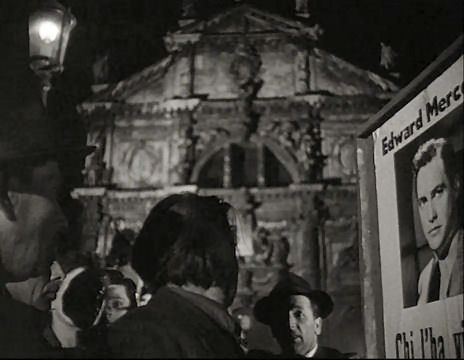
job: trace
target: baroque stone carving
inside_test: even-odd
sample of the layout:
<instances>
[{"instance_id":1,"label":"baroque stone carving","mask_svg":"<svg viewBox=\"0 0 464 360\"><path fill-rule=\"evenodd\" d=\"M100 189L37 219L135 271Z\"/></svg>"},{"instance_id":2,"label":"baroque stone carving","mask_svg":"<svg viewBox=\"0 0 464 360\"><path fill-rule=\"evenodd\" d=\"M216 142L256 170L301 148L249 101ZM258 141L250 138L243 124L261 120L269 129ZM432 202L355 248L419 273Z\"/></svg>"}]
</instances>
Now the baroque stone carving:
<instances>
[{"instance_id":1,"label":"baroque stone carving","mask_svg":"<svg viewBox=\"0 0 464 360\"><path fill-rule=\"evenodd\" d=\"M297 51L294 62L295 84L295 93L300 94L306 93L309 89L309 76L308 55L308 51Z\"/></svg>"},{"instance_id":2,"label":"baroque stone carving","mask_svg":"<svg viewBox=\"0 0 464 360\"><path fill-rule=\"evenodd\" d=\"M195 164L195 147L197 139L193 134L193 120L191 117L188 125L180 130L171 137L171 147L173 151L177 151L177 160L175 164L171 164L170 170L170 176L172 184L188 184L192 170Z\"/></svg>"},{"instance_id":3,"label":"baroque stone carving","mask_svg":"<svg viewBox=\"0 0 464 360\"><path fill-rule=\"evenodd\" d=\"M254 259L255 263L270 266L281 268L288 268L289 266L287 260L290 250L289 240L279 231L275 230L271 231L271 230L259 227L256 231L254 244L256 253Z\"/></svg>"},{"instance_id":4,"label":"baroque stone carving","mask_svg":"<svg viewBox=\"0 0 464 360\"><path fill-rule=\"evenodd\" d=\"M354 216L351 218L345 218L344 221L336 223L332 222L326 223L326 227L330 227L332 232L338 232L342 231L347 234L344 239L344 243L339 243L338 246L332 245L331 254L332 259L329 274L328 285L332 288L338 288L340 284L349 285L359 285L359 261L358 238L357 223ZM336 239L330 239L333 241Z\"/></svg>"},{"instance_id":5,"label":"baroque stone carving","mask_svg":"<svg viewBox=\"0 0 464 360\"><path fill-rule=\"evenodd\" d=\"M84 184L88 186L96 186L100 185L104 183L104 175L106 167L106 164L104 160L104 156L106 148L106 128L104 125L98 128L94 128L88 135L87 144L90 145L96 146L96 149L93 154L90 154L87 159L85 168L82 172L84 176Z\"/></svg>"},{"instance_id":6,"label":"baroque stone carving","mask_svg":"<svg viewBox=\"0 0 464 360\"><path fill-rule=\"evenodd\" d=\"M235 50L234 56L230 68L230 72L239 90L238 99L239 111L242 117L242 122L245 127L244 137L246 138L253 133L254 133L257 127L258 115L253 109L253 102L264 81L259 76L259 72L262 64L260 56L257 50L249 42L246 37L242 37Z\"/></svg>"},{"instance_id":7,"label":"baroque stone carving","mask_svg":"<svg viewBox=\"0 0 464 360\"><path fill-rule=\"evenodd\" d=\"M316 182L321 178L325 157L322 153L321 148L321 135L319 121L304 122L292 121L273 121L267 127L262 130L262 134L276 138L283 148L287 149L294 158L298 164L300 173L305 182Z\"/></svg>"},{"instance_id":8,"label":"baroque stone carving","mask_svg":"<svg viewBox=\"0 0 464 360\"><path fill-rule=\"evenodd\" d=\"M139 139L138 141L120 141L114 151L114 159L115 169L113 179L123 187L136 187L156 186L165 182L165 178L167 174L165 174L165 157L167 144L165 142Z\"/></svg>"},{"instance_id":9,"label":"baroque stone carving","mask_svg":"<svg viewBox=\"0 0 464 360\"><path fill-rule=\"evenodd\" d=\"M326 131L323 135L323 151L327 158L327 165L324 169L324 176L331 178L340 178L342 182L348 183L350 182L354 183L356 180L356 152L355 141L353 135L344 135Z\"/></svg>"},{"instance_id":10,"label":"baroque stone carving","mask_svg":"<svg viewBox=\"0 0 464 360\"><path fill-rule=\"evenodd\" d=\"M201 155L208 147L208 146L217 141L222 140L225 142L230 135L229 131L223 128L219 127L204 129L198 129L194 130L193 139L195 146L195 158L198 159Z\"/></svg>"},{"instance_id":11,"label":"baroque stone carving","mask_svg":"<svg viewBox=\"0 0 464 360\"><path fill-rule=\"evenodd\" d=\"M102 211L103 213L102 204L102 198L95 196L90 196L86 197L83 197L79 199L83 206L84 210L82 216L82 235L83 245L85 250L94 251L97 245L98 235L100 226L100 222L102 219Z\"/></svg>"},{"instance_id":12,"label":"baroque stone carving","mask_svg":"<svg viewBox=\"0 0 464 360\"><path fill-rule=\"evenodd\" d=\"M128 155L128 161L129 177L138 182L146 182L154 172L156 168L156 163L160 161L159 155L142 145L134 148Z\"/></svg>"}]
</instances>

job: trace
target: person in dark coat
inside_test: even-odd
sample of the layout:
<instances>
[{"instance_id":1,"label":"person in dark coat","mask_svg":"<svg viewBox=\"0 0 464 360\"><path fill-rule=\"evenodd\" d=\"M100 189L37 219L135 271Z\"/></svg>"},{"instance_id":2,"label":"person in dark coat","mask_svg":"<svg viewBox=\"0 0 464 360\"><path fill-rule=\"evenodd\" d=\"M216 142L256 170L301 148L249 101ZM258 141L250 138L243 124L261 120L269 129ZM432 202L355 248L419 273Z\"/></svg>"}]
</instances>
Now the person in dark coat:
<instances>
[{"instance_id":1,"label":"person in dark coat","mask_svg":"<svg viewBox=\"0 0 464 360\"><path fill-rule=\"evenodd\" d=\"M240 330L236 322L227 311L233 300L237 286L238 266L236 256L235 232L228 221L227 214L231 207L215 197L206 197L188 193L172 195L159 202L150 212L134 244L132 264L134 268L150 287L153 295L147 305L133 310L109 326L109 344L114 357L151 358L237 358L243 356L239 341Z\"/></svg>"},{"instance_id":2,"label":"person in dark coat","mask_svg":"<svg viewBox=\"0 0 464 360\"><path fill-rule=\"evenodd\" d=\"M318 358L345 358L345 356L336 349L320 346L318 342L318 337L321 333L323 319L329 315L333 308L333 302L331 298L326 292L312 289L304 279L292 273L288 273L286 277L281 279L267 296L257 302L254 308L254 314L256 319L271 327L272 333L282 349L282 354L273 354L260 350L252 350L247 354L247 358L290 358L295 357Z\"/></svg>"}]
</instances>

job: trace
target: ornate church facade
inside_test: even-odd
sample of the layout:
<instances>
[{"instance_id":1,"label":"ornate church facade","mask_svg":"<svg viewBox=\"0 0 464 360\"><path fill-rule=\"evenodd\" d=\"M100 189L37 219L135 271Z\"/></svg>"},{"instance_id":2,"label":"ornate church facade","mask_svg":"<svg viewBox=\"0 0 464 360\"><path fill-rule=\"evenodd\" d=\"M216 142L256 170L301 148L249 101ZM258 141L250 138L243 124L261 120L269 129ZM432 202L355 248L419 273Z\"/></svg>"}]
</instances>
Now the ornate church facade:
<instances>
[{"instance_id":1,"label":"ornate church facade","mask_svg":"<svg viewBox=\"0 0 464 360\"><path fill-rule=\"evenodd\" d=\"M139 230L147 214L157 201L171 193L189 191L221 197L238 209L243 223L243 237L238 250L240 261L239 288L234 308L251 308L256 300L268 293L283 272L291 271L305 277L313 286L327 290L334 297L335 311L327 320L324 332L331 335L322 342L335 344L340 350L362 353L363 339L358 253L355 133L358 126L379 110L398 89L394 84L371 72L363 70L317 46L321 28L293 19L288 19L245 5L240 5L206 20L185 22L178 30L164 37L168 55L157 63L117 83L106 86L80 105L80 113L88 127L88 144L97 146L96 152L86 160L85 187L75 189L73 194L85 204L84 238L89 240L82 247L104 256L108 251L116 229Z\"/></svg>"}]
</instances>

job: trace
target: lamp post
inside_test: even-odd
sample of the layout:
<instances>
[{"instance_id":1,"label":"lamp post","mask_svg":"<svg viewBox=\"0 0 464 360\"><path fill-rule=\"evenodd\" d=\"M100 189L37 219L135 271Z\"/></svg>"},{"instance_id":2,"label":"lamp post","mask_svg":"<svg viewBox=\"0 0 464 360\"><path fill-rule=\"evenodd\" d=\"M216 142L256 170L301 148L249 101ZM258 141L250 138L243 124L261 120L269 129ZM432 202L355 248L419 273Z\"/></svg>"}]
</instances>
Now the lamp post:
<instances>
[{"instance_id":1,"label":"lamp post","mask_svg":"<svg viewBox=\"0 0 464 360\"><path fill-rule=\"evenodd\" d=\"M30 67L41 80L42 90L42 100L45 107L47 103L47 93L51 89L53 77L63 71L63 64L67 46L71 31L76 26L76 19L72 13L61 4L55 0L49 0L44 2L42 6L30 15L29 20L29 63Z\"/></svg>"}]
</instances>

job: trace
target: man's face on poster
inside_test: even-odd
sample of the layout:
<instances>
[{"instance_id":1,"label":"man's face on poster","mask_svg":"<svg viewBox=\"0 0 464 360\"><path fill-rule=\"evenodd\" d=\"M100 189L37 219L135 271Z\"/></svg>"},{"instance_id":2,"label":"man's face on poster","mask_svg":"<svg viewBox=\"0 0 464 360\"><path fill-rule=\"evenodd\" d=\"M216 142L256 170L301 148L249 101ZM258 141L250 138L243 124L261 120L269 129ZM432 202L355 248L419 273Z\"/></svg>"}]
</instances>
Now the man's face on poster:
<instances>
[{"instance_id":1,"label":"man's face on poster","mask_svg":"<svg viewBox=\"0 0 464 360\"><path fill-rule=\"evenodd\" d=\"M451 230L452 222L452 215L454 203L454 190L445 172L443 160L439 156L435 156L432 160L419 169L417 176L417 192L418 206L421 223L424 234L430 247L434 251L439 251L446 243L445 239L447 238Z\"/></svg>"}]
</instances>

